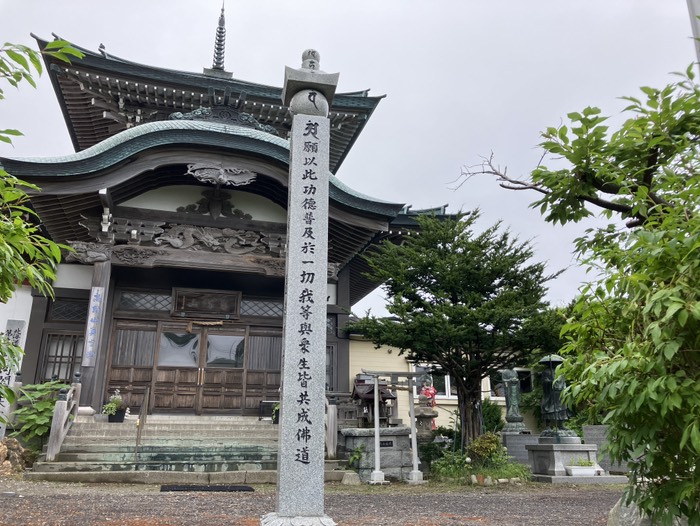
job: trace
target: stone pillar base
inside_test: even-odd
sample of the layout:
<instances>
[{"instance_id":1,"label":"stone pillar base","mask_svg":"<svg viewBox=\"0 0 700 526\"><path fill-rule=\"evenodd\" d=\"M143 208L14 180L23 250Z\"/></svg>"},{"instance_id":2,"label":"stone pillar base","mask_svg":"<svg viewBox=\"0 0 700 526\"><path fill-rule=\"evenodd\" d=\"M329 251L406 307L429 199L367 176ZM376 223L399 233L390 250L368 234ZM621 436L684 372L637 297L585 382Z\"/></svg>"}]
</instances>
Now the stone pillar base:
<instances>
[{"instance_id":1,"label":"stone pillar base","mask_svg":"<svg viewBox=\"0 0 700 526\"><path fill-rule=\"evenodd\" d=\"M388 484L384 477L384 473L381 471L372 471L371 475L370 476L369 484Z\"/></svg>"},{"instance_id":2,"label":"stone pillar base","mask_svg":"<svg viewBox=\"0 0 700 526\"><path fill-rule=\"evenodd\" d=\"M423 484L427 482L423 479L423 473L420 471L411 471L407 480L407 484L414 485Z\"/></svg>"},{"instance_id":3,"label":"stone pillar base","mask_svg":"<svg viewBox=\"0 0 700 526\"><path fill-rule=\"evenodd\" d=\"M260 526L337 526L337 523L329 517L325 515L321 516L306 517L302 516L296 517L284 517L280 516L276 513L271 513L264 515L261 519Z\"/></svg>"}]
</instances>

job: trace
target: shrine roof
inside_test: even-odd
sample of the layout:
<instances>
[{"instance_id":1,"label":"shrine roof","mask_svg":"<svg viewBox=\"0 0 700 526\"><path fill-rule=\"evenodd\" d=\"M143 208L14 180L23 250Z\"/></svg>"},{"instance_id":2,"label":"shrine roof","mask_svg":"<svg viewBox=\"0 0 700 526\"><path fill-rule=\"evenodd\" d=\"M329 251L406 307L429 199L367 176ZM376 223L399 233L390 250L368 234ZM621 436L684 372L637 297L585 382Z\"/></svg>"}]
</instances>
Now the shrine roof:
<instances>
[{"instance_id":1,"label":"shrine roof","mask_svg":"<svg viewBox=\"0 0 700 526\"><path fill-rule=\"evenodd\" d=\"M43 56L76 151L81 151L96 145L121 131L148 123L171 119L173 114L180 114L180 118L198 118L191 113L199 110L217 108L217 116L224 112L246 116L285 139L291 127L291 115L282 102L282 88L202 73L187 72L148 66L116 57L102 50L98 53L75 45L85 56L68 64L48 55ZM366 90L346 93L337 93L332 102L329 117L331 123L330 158L330 170L335 174L383 96L369 96ZM34 35L41 50L49 42Z\"/></svg>"}]
</instances>

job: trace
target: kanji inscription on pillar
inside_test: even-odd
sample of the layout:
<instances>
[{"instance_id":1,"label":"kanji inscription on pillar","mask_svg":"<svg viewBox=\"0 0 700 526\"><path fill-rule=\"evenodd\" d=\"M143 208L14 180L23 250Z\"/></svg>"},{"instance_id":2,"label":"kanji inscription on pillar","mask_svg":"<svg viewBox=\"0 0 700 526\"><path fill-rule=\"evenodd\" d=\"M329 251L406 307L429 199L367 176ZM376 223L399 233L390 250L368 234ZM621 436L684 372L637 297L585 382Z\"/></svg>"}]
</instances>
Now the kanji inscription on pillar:
<instances>
[{"instance_id":1,"label":"kanji inscription on pillar","mask_svg":"<svg viewBox=\"0 0 700 526\"><path fill-rule=\"evenodd\" d=\"M324 514L324 476L326 320L328 253L329 175L330 124L328 110L337 82L337 75L328 75L318 70L318 52L308 49L303 55L303 67L298 71L287 67L283 99L293 114L290 141L290 156L285 287L284 346L278 463L278 491L277 512L263 516L261 523L266 526L284 526L294 524L333 526L335 522Z\"/></svg>"}]
</instances>

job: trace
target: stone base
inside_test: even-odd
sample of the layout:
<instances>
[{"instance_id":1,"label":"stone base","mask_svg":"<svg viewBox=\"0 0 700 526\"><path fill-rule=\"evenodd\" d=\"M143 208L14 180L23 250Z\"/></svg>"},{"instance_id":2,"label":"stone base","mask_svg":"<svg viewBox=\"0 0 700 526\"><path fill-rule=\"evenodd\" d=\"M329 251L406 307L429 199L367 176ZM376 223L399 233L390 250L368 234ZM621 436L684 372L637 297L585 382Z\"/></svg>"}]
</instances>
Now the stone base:
<instances>
[{"instance_id":1,"label":"stone base","mask_svg":"<svg viewBox=\"0 0 700 526\"><path fill-rule=\"evenodd\" d=\"M384 484L389 483L385 480L384 476L384 473L381 471L372 471L370 476L369 483L372 484Z\"/></svg>"},{"instance_id":2,"label":"stone base","mask_svg":"<svg viewBox=\"0 0 700 526\"><path fill-rule=\"evenodd\" d=\"M416 485L423 484L426 482L423 478L423 473L419 471L411 471L408 478L406 482L410 485Z\"/></svg>"},{"instance_id":3,"label":"stone base","mask_svg":"<svg viewBox=\"0 0 700 526\"><path fill-rule=\"evenodd\" d=\"M532 481L537 482L555 484L627 484L628 480L627 476L613 475L581 476L554 476L537 474L532 476Z\"/></svg>"},{"instance_id":4,"label":"stone base","mask_svg":"<svg viewBox=\"0 0 700 526\"><path fill-rule=\"evenodd\" d=\"M346 485L361 485L361 481L358 474L353 471L349 471L344 473L343 478L342 476L341 484Z\"/></svg>"},{"instance_id":5,"label":"stone base","mask_svg":"<svg viewBox=\"0 0 700 526\"><path fill-rule=\"evenodd\" d=\"M529 466L530 464L527 451L525 446L538 444L538 438L536 435L528 434L519 434L504 433L502 430L501 436L504 447L506 447L509 456L519 463Z\"/></svg>"},{"instance_id":6,"label":"stone base","mask_svg":"<svg viewBox=\"0 0 700 526\"><path fill-rule=\"evenodd\" d=\"M326 515L322 516L306 517L302 516L294 517L284 517L280 516L276 513L270 513L263 516L260 521L261 526L337 526L336 522Z\"/></svg>"},{"instance_id":7,"label":"stone base","mask_svg":"<svg viewBox=\"0 0 700 526\"><path fill-rule=\"evenodd\" d=\"M519 421L507 421L507 422L501 431L501 433L518 433L529 434L530 432L522 422L522 416Z\"/></svg>"},{"instance_id":8,"label":"stone base","mask_svg":"<svg viewBox=\"0 0 700 526\"><path fill-rule=\"evenodd\" d=\"M581 439L577 436L548 436L540 435L537 441L541 444L581 444Z\"/></svg>"},{"instance_id":9,"label":"stone base","mask_svg":"<svg viewBox=\"0 0 700 526\"><path fill-rule=\"evenodd\" d=\"M379 428L380 440L380 466L381 480L408 481L413 470L413 453L411 447L410 428L406 427ZM374 429L368 428L348 428L340 430L339 454L346 458L355 451L361 450L362 454L358 464L358 472L362 482L379 483L374 475L375 469L375 452Z\"/></svg>"},{"instance_id":10,"label":"stone base","mask_svg":"<svg viewBox=\"0 0 700 526\"><path fill-rule=\"evenodd\" d=\"M598 465L596 457L597 445L581 444L573 444L559 443L553 444L543 443L541 438L538 444L530 445L525 446L528 452L529 462L533 475L545 475L559 477L565 477L570 479L586 477L566 477L566 471L565 466L573 466L580 465L584 461L595 467L597 473L604 474L604 470Z\"/></svg>"},{"instance_id":11,"label":"stone base","mask_svg":"<svg viewBox=\"0 0 700 526\"><path fill-rule=\"evenodd\" d=\"M78 417L85 416L91 417L97 413L97 411L90 406L79 406L77 415Z\"/></svg>"}]
</instances>

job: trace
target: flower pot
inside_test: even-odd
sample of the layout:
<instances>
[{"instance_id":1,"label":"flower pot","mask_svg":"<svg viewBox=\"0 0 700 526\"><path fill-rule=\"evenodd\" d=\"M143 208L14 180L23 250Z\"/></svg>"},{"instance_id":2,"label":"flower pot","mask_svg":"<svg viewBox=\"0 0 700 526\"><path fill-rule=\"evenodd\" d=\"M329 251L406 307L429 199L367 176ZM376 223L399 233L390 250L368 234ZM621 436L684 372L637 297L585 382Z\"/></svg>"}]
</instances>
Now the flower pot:
<instances>
[{"instance_id":1,"label":"flower pot","mask_svg":"<svg viewBox=\"0 0 700 526\"><path fill-rule=\"evenodd\" d=\"M596 472L595 466L565 466L565 469L568 476L595 476Z\"/></svg>"},{"instance_id":2,"label":"flower pot","mask_svg":"<svg viewBox=\"0 0 700 526\"><path fill-rule=\"evenodd\" d=\"M126 410L124 409L120 409L122 410L117 410L115 414L113 415L108 415L108 422L113 422L120 423L124 421L125 417Z\"/></svg>"}]
</instances>

